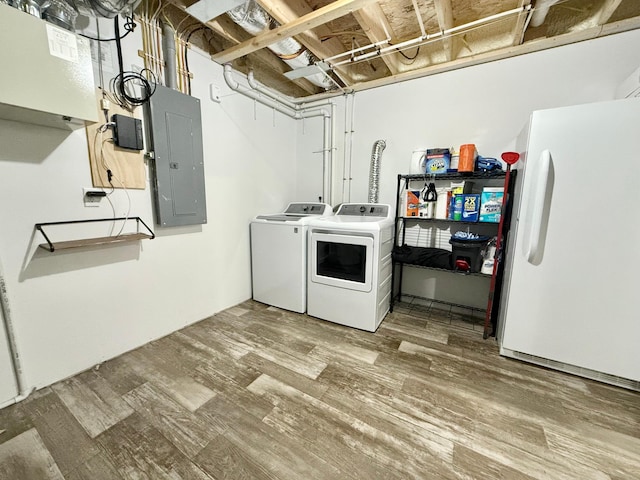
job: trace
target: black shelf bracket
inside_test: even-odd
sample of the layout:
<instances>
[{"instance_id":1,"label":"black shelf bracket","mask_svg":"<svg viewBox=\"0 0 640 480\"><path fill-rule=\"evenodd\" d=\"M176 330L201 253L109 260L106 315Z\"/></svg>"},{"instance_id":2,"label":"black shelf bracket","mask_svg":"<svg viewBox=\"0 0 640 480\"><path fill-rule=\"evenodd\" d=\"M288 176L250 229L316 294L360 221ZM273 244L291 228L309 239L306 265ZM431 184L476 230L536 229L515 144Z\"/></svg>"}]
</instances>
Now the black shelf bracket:
<instances>
[{"instance_id":1,"label":"black shelf bracket","mask_svg":"<svg viewBox=\"0 0 640 480\"><path fill-rule=\"evenodd\" d=\"M41 233L47 243L39 245L42 248L51 252L58 250L114 243L121 243L134 241L144 239L155 239L155 234L141 218L137 217L124 217L80 220L49 222L35 224L35 228ZM113 222L116 221L136 221L136 232L102 237L88 238L76 240L57 242L52 242L43 227L47 227L61 225L82 224L100 222ZM141 224L146 229L146 233L140 231Z\"/></svg>"}]
</instances>

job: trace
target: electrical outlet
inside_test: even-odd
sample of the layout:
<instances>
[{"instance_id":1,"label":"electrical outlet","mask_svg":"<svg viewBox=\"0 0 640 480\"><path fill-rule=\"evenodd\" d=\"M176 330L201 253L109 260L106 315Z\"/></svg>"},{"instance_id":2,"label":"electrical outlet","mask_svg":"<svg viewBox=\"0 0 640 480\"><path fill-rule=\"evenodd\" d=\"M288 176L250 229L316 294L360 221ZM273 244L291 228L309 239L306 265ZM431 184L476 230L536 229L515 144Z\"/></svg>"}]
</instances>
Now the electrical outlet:
<instances>
[{"instance_id":1,"label":"electrical outlet","mask_svg":"<svg viewBox=\"0 0 640 480\"><path fill-rule=\"evenodd\" d=\"M220 88L216 85L214 84L210 84L210 96L211 100L217 103L221 103Z\"/></svg>"},{"instance_id":2,"label":"electrical outlet","mask_svg":"<svg viewBox=\"0 0 640 480\"><path fill-rule=\"evenodd\" d=\"M103 196L95 196L87 195L89 192L102 194L105 192L98 188L90 187L92 188L83 188L83 201L85 207L99 207Z\"/></svg>"}]
</instances>

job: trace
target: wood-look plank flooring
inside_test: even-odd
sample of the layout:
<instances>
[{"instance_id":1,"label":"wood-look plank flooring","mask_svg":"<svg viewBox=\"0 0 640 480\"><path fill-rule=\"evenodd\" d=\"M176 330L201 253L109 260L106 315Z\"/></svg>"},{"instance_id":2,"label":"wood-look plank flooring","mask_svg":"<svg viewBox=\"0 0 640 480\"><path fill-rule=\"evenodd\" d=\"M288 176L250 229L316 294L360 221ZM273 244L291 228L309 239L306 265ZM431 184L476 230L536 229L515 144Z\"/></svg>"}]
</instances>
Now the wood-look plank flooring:
<instances>
[{"instance_id":1,"label":"wood-look plank flooring","mask_svg":"<svg viewBox=\"0 0 640 480\"><path fill-rule=\"evenodd\" d=\"M444 325L441 311L397 307L374 335L248 301L38 392L19 404L0 410L0 480L243 479L492 479L615 480L640 478L640 394L499 357L495 340L483 341L475 320L466 330L460 317Z\"/></svg>"}]
</instances>

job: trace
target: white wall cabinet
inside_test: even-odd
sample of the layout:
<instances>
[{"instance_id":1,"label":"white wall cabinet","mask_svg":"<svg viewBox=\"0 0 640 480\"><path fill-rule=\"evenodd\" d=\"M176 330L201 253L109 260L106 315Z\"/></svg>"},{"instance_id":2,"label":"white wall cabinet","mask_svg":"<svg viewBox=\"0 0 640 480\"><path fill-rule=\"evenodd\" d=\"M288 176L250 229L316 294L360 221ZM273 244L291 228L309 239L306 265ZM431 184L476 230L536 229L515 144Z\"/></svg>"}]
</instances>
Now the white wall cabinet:
<instances>
[{"instance_id":1,"label":"white wall cabinet","mask_svg":"<svg viewBox=\"0 0 640 480\"><path fill-rule=\"evenodd\" d=\"M84 127L84 120L97 122L98 116L89 40L69 32L33 16L6 5L0 4L0 63L3 73L0 77L0 118L16 121L66 129Z\"/></svg>"}]
</instances>

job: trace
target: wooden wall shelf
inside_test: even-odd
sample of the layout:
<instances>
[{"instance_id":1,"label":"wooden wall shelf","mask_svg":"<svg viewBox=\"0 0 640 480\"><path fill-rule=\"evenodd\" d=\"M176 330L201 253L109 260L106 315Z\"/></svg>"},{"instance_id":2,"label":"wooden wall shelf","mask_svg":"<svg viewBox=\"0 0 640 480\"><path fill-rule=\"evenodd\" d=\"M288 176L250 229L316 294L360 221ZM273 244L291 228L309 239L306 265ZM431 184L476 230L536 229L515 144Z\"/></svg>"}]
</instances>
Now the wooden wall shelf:
<instances>
[{"instance_id":1,"label":"wooden wall shelf","mask_svg":"<svg viewBox=\"0 0 640 480\"><path fill-rule=\"evenodd\" d=\"M36 224L35 228L41 232L47 243L38 246L50 252L58 250L70 249L91 246L130 242L146 239L154 239L156 234L148 227L140 217L119 217L113 218L81 220L41 223ZM43 227L62 225L102 222L112 222L115 221L136 221L137 232L115 235L56 242L52 242L45 232ZM148 233L140 232L140 225L144 226Z\"/></svg>"}]
</instances>

